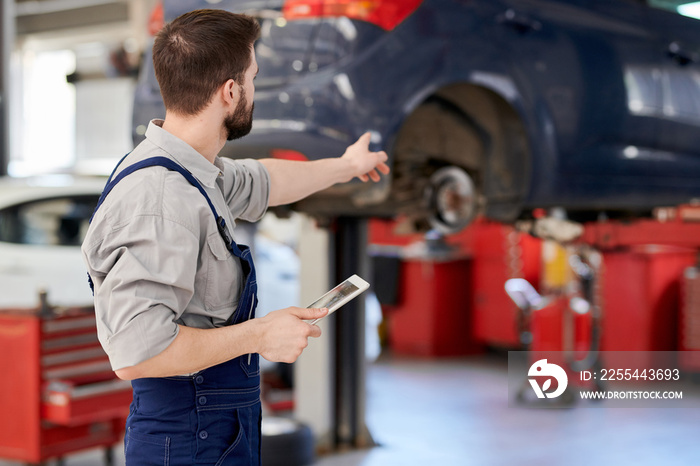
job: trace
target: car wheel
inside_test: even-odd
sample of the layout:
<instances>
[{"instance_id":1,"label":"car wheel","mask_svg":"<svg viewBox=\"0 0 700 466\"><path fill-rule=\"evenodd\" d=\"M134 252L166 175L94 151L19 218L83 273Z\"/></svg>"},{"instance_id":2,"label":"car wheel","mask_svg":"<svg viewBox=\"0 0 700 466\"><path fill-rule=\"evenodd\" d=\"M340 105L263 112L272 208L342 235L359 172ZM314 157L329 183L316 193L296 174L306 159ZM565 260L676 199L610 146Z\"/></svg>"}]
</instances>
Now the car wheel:
<instances>
[{"instance_id":1,"label":"car wheel","mask_svg":"<svg viewBox=\"0 0 700 466\"><path fill-rule=\"evenodd\" d=\"M390 197L399 207L398 212L410 218L416 230L421 231L433 229L445 234L455 233L468 225L480 211L483 201L481 197L482 173L488 135L475 126L473 120L455 105L434 96L417 108L405 121L399 133L395 147L394 178Z\"/></svg>"},{"instance_id":2,"label":"car wheel","mask_svg":"<svg viewBox=\"0 0 700 466\"><path fill-rule=\"evenodd\" d=\"M438 169L431 177L425 193L429 207L428 221L432 228L444 234L451 234L459 231L468 225L474 218L478 210L476 187L470 175L462 168L455 166L449 166Z\"/></svg>"}]
</instances>

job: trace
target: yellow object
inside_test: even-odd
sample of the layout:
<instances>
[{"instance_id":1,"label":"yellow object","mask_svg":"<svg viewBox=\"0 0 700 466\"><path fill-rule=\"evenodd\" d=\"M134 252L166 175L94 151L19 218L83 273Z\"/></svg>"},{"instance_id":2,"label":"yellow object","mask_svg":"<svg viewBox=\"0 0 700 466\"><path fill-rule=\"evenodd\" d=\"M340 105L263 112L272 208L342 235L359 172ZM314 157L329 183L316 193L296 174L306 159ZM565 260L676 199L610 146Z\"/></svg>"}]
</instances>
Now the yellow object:
<instances>
[{"instance_id":1,"label":"yellow object","mask_svg":"<svg viewBox=\"0 0 700 466\"><path fill-rule=\"evenodd\" d=\"M551 240L544 240L542 246L543 273L542 276L542 289L546 292L562 291L572 279L572 272L569 263L570 252L560 244Z\"/></svg>"}]
</instances>

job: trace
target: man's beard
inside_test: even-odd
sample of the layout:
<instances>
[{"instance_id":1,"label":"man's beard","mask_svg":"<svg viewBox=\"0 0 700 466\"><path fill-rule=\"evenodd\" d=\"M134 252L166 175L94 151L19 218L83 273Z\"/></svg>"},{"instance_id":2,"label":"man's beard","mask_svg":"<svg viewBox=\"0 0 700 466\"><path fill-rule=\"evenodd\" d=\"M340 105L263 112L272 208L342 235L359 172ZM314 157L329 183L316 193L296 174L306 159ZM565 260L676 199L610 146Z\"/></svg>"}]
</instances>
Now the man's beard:
<instances>
[{"instance_id":1,"label":"man's beard","mask_svg":"<svg viewBox=\"0 0 700 466\"><path fill-rule=\"evenodd\" d=\"M252 128L253 118L254 102L248 110L248 103L242 88L240 94L241 97L234 112L226 117L223 123L227 133L227 140L232 141L230 140L238 139L248 134Z\"/></svg>"}]
</instances>

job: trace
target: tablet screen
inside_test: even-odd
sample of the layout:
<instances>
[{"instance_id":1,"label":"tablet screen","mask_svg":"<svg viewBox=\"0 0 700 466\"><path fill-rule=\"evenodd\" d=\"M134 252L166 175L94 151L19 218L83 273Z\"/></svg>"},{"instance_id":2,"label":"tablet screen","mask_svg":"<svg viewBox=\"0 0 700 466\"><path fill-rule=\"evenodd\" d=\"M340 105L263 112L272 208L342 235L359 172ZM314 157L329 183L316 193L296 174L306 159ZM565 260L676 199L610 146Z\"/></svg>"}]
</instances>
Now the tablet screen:
<instances>
[{"instance_id":1,"label":"tablet screen","mask_svg":"<svg viewBox=\"0 0 700 466\"><path fill-rule=\"evenodd\" d=\"M345 281L337 286L307 307L312 308L326 308L331 309L336 304L342 301L346 297L359 290L359 288L349 281Z\"/></svg>"}]
</instances>

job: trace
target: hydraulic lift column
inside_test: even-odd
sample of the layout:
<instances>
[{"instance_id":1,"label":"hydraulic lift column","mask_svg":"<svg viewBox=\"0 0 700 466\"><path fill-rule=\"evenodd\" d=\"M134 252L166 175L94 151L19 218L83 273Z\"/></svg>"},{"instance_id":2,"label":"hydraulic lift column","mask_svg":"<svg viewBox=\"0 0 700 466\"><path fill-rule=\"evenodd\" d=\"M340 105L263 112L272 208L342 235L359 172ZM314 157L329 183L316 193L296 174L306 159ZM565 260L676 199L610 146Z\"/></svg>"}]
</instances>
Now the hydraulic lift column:
<instances>
[{"instance_id":1,"label":"hydraulic lift column","mask_svg":"<svg viewBox=\"0 0 700 466\"><path fill-rule=\"evenodd\" d=\"M15 29L14 6L15 2L14 1L2 1L0 5L0 175L6 175L9 161L9 105L10 85L9 81L10 67L10 58L14 41Z\"/></svg>"},{"instance_id":2,"label":"hydraulic lift column","mask_svg":"<svg viewBox=\"0 0 700 466\"><path fill-rule=\"evenodd\" d=\"M365 309L363 297L350 301L340 312L335 312L335 369L335 429L336 445L340 448L367 447L373 443L365 424L366 399L365 394ZM367 278L370 274L367 250L367 221L359 218L341 217L335 221L335 234L331 243L334 259L331 270L335 273L333 283L339 283L354 274Z\"/></svg>"}]
</instances>

